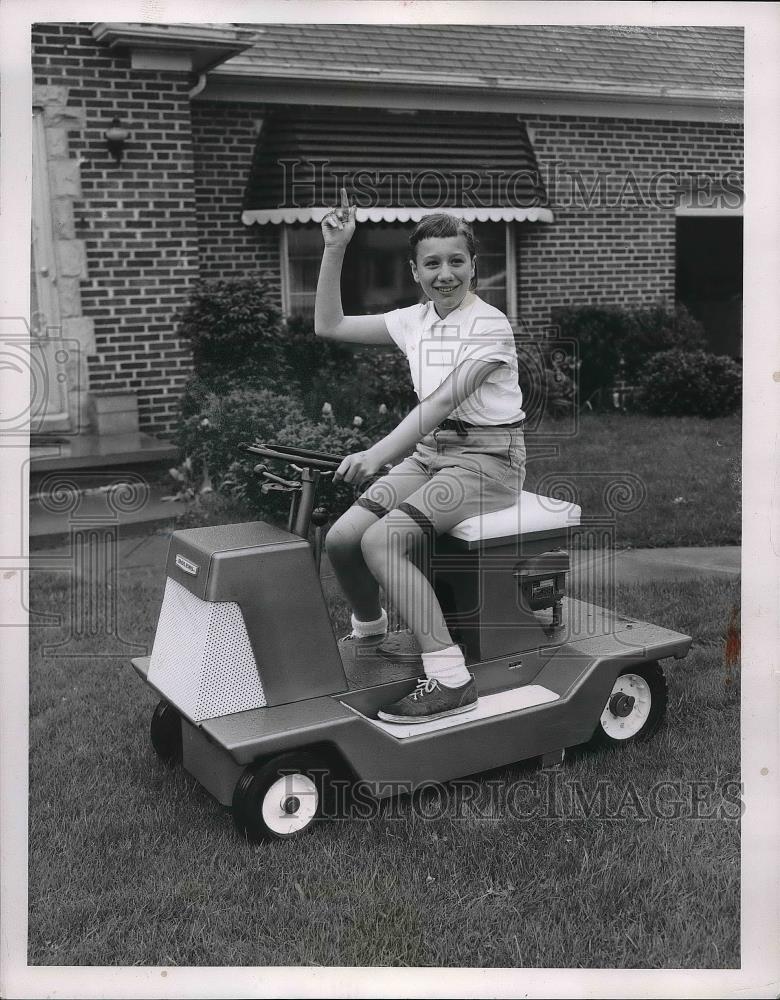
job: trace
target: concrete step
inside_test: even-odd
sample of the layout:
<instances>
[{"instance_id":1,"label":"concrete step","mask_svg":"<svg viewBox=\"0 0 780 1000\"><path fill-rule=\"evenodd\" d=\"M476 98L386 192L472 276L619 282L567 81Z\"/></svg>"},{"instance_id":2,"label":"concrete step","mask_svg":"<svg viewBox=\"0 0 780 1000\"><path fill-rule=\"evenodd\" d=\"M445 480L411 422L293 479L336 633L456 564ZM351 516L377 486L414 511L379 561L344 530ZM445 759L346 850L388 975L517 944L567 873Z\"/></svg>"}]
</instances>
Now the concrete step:
<instances>
[{"instance_id":1,"label":"concrete step","mask_svg":"<svg viewBox=\"0 0 780 1000\"><path fill-rule=\"evenodd\" d=\"M179 464L179 451L175 445L141 432L111 435L50 436L32 439L30 449L30 494L57 489L57 483L66 480L81 489L94 488L125 476L150 481L161 481L170 467Z\"/></svg>"},{"instance_id":2,"label":"concrete step","mask_svg":"<svg viewBox=\"0 0 780 1000\"><path fill-rule=\"evenodd\" d=\"M101 532L108 536L114 531L121 538L172 530L186 508L184 504L162 499L170 493L166 487L132 480L123 481L120 474L110 485L83 492L61 489L32 500L29 511L29 540L30 552L67 545L76 532Z\"/></svg>"}]
</instances>

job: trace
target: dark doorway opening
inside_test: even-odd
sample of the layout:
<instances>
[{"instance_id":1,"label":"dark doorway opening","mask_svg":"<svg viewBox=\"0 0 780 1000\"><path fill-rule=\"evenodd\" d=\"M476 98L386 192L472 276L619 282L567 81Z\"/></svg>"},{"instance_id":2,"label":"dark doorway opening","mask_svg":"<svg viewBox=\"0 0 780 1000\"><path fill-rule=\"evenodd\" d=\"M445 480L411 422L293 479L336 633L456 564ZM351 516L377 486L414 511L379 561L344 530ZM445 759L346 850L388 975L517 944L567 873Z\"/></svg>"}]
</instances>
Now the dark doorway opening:
<instances>
[{"instance_id":1,"label":"dark doorway opening","mask_svg":"<svg viewBox=\"0 0 780 1000\"><path fill-rule=\"evenodd\" d=\"M676 301L686 306L693 316L703 324L711 352L742 358L742 281L743 259L743 220L741 216L681 216L676 219Z\"/></svg>"}]
</instances>

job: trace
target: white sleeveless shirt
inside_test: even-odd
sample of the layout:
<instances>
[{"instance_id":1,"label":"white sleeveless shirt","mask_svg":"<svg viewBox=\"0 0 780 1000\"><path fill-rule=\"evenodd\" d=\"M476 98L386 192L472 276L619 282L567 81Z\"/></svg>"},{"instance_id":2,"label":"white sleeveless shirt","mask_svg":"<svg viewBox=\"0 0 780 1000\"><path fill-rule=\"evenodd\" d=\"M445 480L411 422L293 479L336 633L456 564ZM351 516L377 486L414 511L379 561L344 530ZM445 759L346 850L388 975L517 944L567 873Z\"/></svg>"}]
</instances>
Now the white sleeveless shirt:
<instances>
[{"instance_id":1,"label":"white sleeveless shirt","mask_svg":"<svg viewBox=\"0 0 780 1000\"><path fill-rule=\"evenodd\" d=\"M518 364L512 329L506 315L474 294L444 319L439 318L432 301L384 313L384 319L390 336L407 357L414 388L419 399L423 400L439 387L459 364L470 359L497 360L502 362L468 398L450 414L450 418L477 425L495 425L513 423L524 419L522 392L518 383Z\"/></svg>"}]
</instances>

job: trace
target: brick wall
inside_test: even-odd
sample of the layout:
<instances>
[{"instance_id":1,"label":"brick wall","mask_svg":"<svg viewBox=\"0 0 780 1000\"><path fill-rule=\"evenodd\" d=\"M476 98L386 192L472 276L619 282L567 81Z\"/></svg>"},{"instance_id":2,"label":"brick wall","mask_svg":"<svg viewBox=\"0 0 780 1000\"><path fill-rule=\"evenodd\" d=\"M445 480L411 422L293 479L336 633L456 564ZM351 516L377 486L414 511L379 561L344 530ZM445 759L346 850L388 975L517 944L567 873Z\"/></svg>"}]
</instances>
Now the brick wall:
<instances>
[{"instance_id":1,"label":"brick wall","mask_svg":"<svg viewBox=\"0 0 780 1000\"><path fill-rule=\"evenodd\" d=\"M73 236L85 246L86 269L77 283L81 302L73 307L94 323L94 352L87 357L90 388L130 388L138 393L141 428L164 435L174 430L178 398L191 369L190 350L176 336L175 314L185 303L197 278L235 277L262 271L268 278L276 301L280 301L279 226L244 226L240 220L241 204L263 106L189 100L190 77L187 73L131 70L128 58L96 44L87 25L35 25L33 32L33 70L36 89L65 88L77 129L70 125L68 155L82 162L74 199ZM673 208L646 203L653 176L662 171L698 171L717 176L742 169L742 128L736 125L539 115L526 120L551 199L555 223L518 225L518 297L521 319L532 331L549 323L551 310L559 305L670 302L674 301L675 219ZM117 114L131 131L123 162L117 166L105 148L103 133ZM606 198L593 197L590 205L564 203L574 193L570 176L577 173L590 191L599 171L605 172ZM618 196L630 173L642 203L627 188L621 202ZM663 196L669 193L669 180L658 189Z\"/></svg>"},{"instance_id":2,"label":"brick wall","mask_svg":"<svg viewBox=\"0 0 780 1000\"><path fill-rule=\"evenodd\" d=\"M518 255L518 301L522 320L533 330L549 323L551 310L560 305L674 303L675 262L675 214L668 202L677 177L653 177L666 172L683 174L692 171L718 178L729 172L741 172L743 165L742 126L712 123L621 120L567 116L539 116L526 119L556 220L551 224L520 224ZM580 175L586 194L577 200L571 174ZM599 170L603 173L603 197L595 186Z\"/></svg>"},{"instance_id":3,"label":"brick wall","mask_svg":"<svg viewBox=\"0 0 780 1000\"><path fill-rule=\"evenodd\" d=\"M654 174L695 171L718 177L730 171L742 171L742 125L591 118L568 116L539 116L526 119L555 213L555 222L518 225L517 277L520 318L532 331L549 324L551 310L560 305L589 304L633 304L674 301L675 257L675 218L673 208L651 203L655 194L666 200L670 196L671 178L653 184ZM208 277L228 277L259 270L265 272L277 291L279 279L278 226L244 226L240 221L241 202L263 109L260 105L205 102L192 105L201 273ZM605 172L605 197L592 196L589 204L570 203L576 190L569 176L578 173L587 192L593 191L599 171Z\"/></svg>"},{"instance_id":4,"label":"brick wall","mask_svg":"<svg viewBox=\"0 0 780 1000\"><path fill-rule=\"evenodd\" d=\"M138 392L140 428L163 435L173 430L180 391L191 369L190 351L175 335L175 314L186 300L197 274L198 258L188 73L130 70L129 59L95 43L88 26L48 24L33 26L33 74L36 87L65 86L69 108L83 109L84 128L69 133L69 156L81 159L79 196L74 201L74 230L86 249L86 273L80 281L81 313L94 321L94 353L87 356L90 389L128 388ZM115 114L131 132L121 164L117 166L105 147L103 134Z\"/></svg>"},{"instance_id":5,"label":"brick wall","mask_svg":"<svg viewBox=\"0 0 780 1000\"><path fill-rule=\"evenodd\" d=\"M236 278L259 272L265 274L276 303L280 304L279 226L245 226L241 221L242 201L264 108L255 104L226 104L215 102L194 102L192 109L192 122L200 273L203 278Z\"/></svg>"}]
</instances>

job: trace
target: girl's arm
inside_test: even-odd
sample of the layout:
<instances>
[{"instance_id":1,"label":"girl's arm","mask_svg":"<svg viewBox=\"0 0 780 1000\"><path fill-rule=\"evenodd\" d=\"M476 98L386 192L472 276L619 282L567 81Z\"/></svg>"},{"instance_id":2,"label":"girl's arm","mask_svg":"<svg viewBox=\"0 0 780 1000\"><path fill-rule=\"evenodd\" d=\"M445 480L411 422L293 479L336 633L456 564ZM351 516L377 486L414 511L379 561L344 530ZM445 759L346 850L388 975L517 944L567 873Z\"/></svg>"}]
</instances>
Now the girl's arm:
<instances>
[{"instance_id":1,"label":"girl's arm","mask_svg":"<svg viewBox=\"0 0 780 1000\"><path fill-rule=\"evenodd\" d=\"M472 395L491 373L504 362L494 360L470 360L459 365L437 389L428 396L387 435L366 451L347 456L342 462L334 476L335 480L359 483L375 474L384 466L410 451L414 445L441 423L467 398Z\"/></svg>"},{"instance_id":2,"label":"girl's arm","mask_svg":"<svg viewBox=\"0 0 780 1000\"><path fill-rule=\"evenodd\" d=\"M385 346L394 344L382 315L344 316L341 298L341 271L346 248L354 233L356 208L349 206L346 192L343 188L341 193L342 203L341 208L330 213L322 222L324 248L316 292L314 328L316 336L341 341Z\"/></svg>"}]
</instances>

